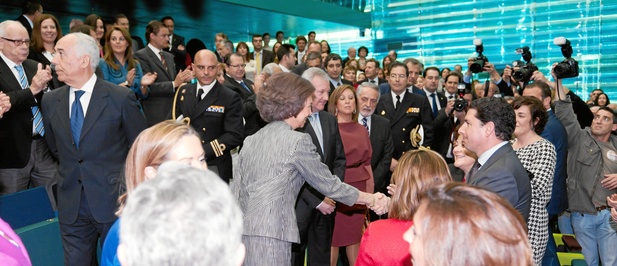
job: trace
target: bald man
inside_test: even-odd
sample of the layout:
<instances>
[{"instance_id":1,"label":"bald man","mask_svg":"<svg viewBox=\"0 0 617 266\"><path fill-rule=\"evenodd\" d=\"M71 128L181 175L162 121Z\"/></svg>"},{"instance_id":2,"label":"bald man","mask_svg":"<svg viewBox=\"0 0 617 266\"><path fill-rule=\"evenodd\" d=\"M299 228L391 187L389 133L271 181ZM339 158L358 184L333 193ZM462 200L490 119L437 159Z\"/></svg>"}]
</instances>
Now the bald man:
<instances>
[{"instance_id":1,"label":"bald man","mask_svg":"<svg viewBox=\"0 0 617 266\"><path fill-rule=\"evenodd\" d=\"M195 55L192 67L197 83L184 85L178 88L178 92L174 118L190 118L190 125L198 131L200 135L208 167L219 174L222 179L228 183L232 177L232 160L230 151L242 143L244 136L244 130L242 112L242 100L240 95L216 81L217 66L218 62L215 53L205 49L200 51Z\"/></svg>"}]
</instances>

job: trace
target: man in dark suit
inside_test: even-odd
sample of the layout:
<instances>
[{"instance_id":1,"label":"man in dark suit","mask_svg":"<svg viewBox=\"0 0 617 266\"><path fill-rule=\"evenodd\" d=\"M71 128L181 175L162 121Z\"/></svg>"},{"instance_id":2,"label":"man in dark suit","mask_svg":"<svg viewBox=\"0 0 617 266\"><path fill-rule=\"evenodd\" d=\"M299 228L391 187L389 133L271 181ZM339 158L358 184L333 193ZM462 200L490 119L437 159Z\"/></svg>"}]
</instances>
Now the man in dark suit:
<instances>
[{"instance_id":1,"label":"man in dark suit","mask_svg":"<svg viewBox=\"0 0 617 266\"><path fill-rule=\"evenodd\" d=\"M38 15L42 14L43 8L41 4L37 2L33 1L25 1L22 6L22 14L17 18L15 20L21 23L27 30L28 36L32 37L32 32L33 24L35 20Z\"/></svg>"},{"instance_id":2,"label":"man in dark suit","mask_svg":"<svg viewBox=\"0 0 617 266\"><path fill-rule=\"evenodd\" d=\"M426 93L421 89L414 85L417 83L417 78L423 73L424 65L418 60L414 58L406 58L403 62L408 69L409 73L407 83L408 88L406 89L411 93L417 94L427 97ZM382 95L390 93L390 87L388 83L383 83L385 84L380 85L380 91ZM391 63L390 68L393 67Z\"/></svg>"},{"instance_id":3,"label":"man in dark suit","mask_svg":"<svg viewBox=\"0 0 617 266\"><path fill-rule=\"evenodd\" d=\"M331 53L326 58L324 62L325 69L329 77L330 85L330 94L338 87L344 84L353 85L352 82L346 80L341 78L341 74L343 69L342 64L342 59L339 54Z\"/></svg>"},{"instance_id":4,"label":"man in dark suit","mask_svg":"<svg viewBox=\"0 0 617 266\"><path fill-rule=\"evenodd\" d=\"M397 166L398 160L403 153L412 149L416 149L419 145L416 138L417 134L415 129L422 125L424 136L422 140L424 147L432 147L434 134L432 120L430 105L426 97L411 93L407 89L408 71L406 65L395 61L391 66L389 84L391 88L390 94L382 95L376 107L376 113L390 121L390 126L394 148L392 163L390 167L391 171Z\"/></svg>"},{"instance_id":5,"label":"man in dark suit","mask_svg":"<svg viewBox=\"0 0 617 266\"><path fill-rule=\"evenodd\" d=\"M147 99L142 101L143 110L148 122L148 126L151 126L166 119L170 113L172 108L174 94L178 86L192 79L192 75L190 70L180 71L177 75L173 61L173 55L164 50L169 44L169 31L160 21L152 21L147 25L145 35L148 45L134 54L140 63L144 73L157 73L156 81L149 86L149 95Z\"/></svg>"},{"instance_id":6,"label":"man in dark suit","mask_svg":"<svg viewBox=\"0 0 617 266\"><path fill-rule=\"evenodd\" d=\"M305 70L311 67L315 67L322 68L321 47L318 42L313 42L308 44L307 52L303 59L302 57L303 62L293 67L294 68L290 71L301 76Z\"/></svg>"},{"instance_id":7,"label":"man in dark suit","mask_svg":"<svg viewBox=\"0 0 617 266\"><path fill-rule=\"evenodd\" d=\"M439 110L446 106L447 101L444 95L438 92L437 90L439 83L440 76L440 72L438 68L434 67L429 67L425 69L423 74L424 78L424 87L423 89L427 96L432 109L433 119L437 117Z\"/></svg>"},{"instance_id":8,"label":"man in dark suit","mask_svg":"<svg viewBox=\"0 0 617 266\"><path fill-rule=\"evenodd\" d=\"M190 118L190 125L199 132L207 163L210 169L218 173L221 178L228 183L232 177L232 162L231 151L242 143L244 139L242 113L242 99L238 94L216 81L216 68L217 62L216 55L211 51L205 49L198 52L193 63L194 74L198 82L193 84L188 84L180 88L176 109L176 117Z\"/></svg>"},{"instance_id":9,"label":"man in dark suit","mask_svg":"<svg viewBox=\"0 0 617 266\"><path fill-rule=\"evenodd\" d=\"M174 19L170 16L166 16L161 19L161 21L167 28L169 32L169 45L166 50L174 55L174 60L176 71L180 71L186 69L186 58L185 41L184 37L179 35L174 32L175 23Z\"/></svg>"},{"instance_id":10,"label":"man in dark suit","mask_svg":"<svg viewBox=\"0 0 617 266\"><path fill-rule=\"evenodd\" d=\"M374 191L377 192L387 193L387 186L390 182L390 177L389 172L393 150L394 150L390 128L388 120L378 115L374 114L377 104L380 98L379 89L375 83L365 82L358 86L357 91L360 113L358 117L358 121L361 125L365 126L368 130L372 148L371 164L373 173L375 186Z\"/></svg>"},{"instance_id":11,"label":"man in dark suit","mask_svg":"<svg viewBox=\"0 0 617 266\"><path fill-rule=\"evenodd\" d=\"M472 97L471 90L466 90L462 98L467 104L467 107L461 111L457 111L454 109L455 101L454 99L448 101L445 107L440 110L437 117L434 121L434 129L435 135L433 147L433 150L441 154L447 163L454 163L454 157L452 153L453 148L452 143L454 140L454 136L460 126L464 121L467 109L471 105ZM458 76L455 73L454 75L458 80Z\"/></svg>"},{"instance_id":12,"label":"man in dark suit","mask_svg":"<svg viewBox=\"0 0 617 266\"><path fill-rule=\"evenodd\" d=\"M566 180L567 176L566 167L566 163L568 152L568 136L565 127L557 117L551 107L551 90L549 86L545 81L544 75L538 72L533 75L534 79L534 83L527 85L523 91L523 96L532 96L541 100L548 114L548 120L541 136L549 141L555 146L556 156L556 163L552 187L551 198L547 206L547 210L549 214L549 220L553 219L568 209L567 187Z\"/></svg>"},{"instance_id":13,"label":"man in dark suit","mask_svg":"<svg viewBox=\"0 0 617 266\"><path fill-rule=\"evenodd\" d=\"M262 46L263 46L263 40L261 35L257 34L252 36L252 43L254 47L254 51L248 55L251 60L255 60L255 76L259 75L265 66L269 63L274 62L275 56L272 51L264 50Z\"/></svg>"},{"instance_id":14,"label":"man in dark suit","mask_svg":"<svg viewBox=\"0 0 617 266\"><path fill-rule=\"evenodd\" d=\"M41 64L26 58L28 54L28 34L25 28L18 22L8 20L0 23L0 31L4 32L4 38L0 39L0 91L8 96L11 108L0 120L0 141L2 147L0 151L0 196L28 189L29 184L37 187L42 185L46 188L53 206L55 206L55 202L51 188L56 182L57 165L51 156L47 144L43 138L45 131L40 110L40 105L44 90L51 79L51 71L48 65L44 70Z\"/></svg>"},{"instance_id":15,"label":"man in dark suit","mask_svg":"<svg viewBox=\"0 0 617 266\"><path fill-rule=\"evenodd\" d=\"M530 212L531 192L530 177L513 150L509 141L514 131L516 120L515 113L511 105L501 98L490 98L477 99L473 101L465 117L465 122L458 131L463 136L463 143L467 149L478 155L478 160L469 173L469 177L466 181L468 184L484 188L498 194L511 203L514 208L527 220Z\"/></svg>"},{"instance_id":16,"label":"man in dark suit","mask_svg":"<svg viewBox=\"0 0 617 266\"><path fill-rule=\"evenodd\" d=\"M308 265L329 265L330 261L332 234L334 227L334 216L335 202L324 196L306 183L302 188L296 203L296 216L301 240L301 244L292 244L292 265L299 266L304 265L305 259L305 249L308 256ZM333 174L343 180L346 167L345 153L340 135L336 118L324 110L328 97L330 87L328 75L322 70L318 68L311 68L303 73L303 78L310 81L316 89L314 98L311 106L314 113L309 117L309 121L302 130L310 135L322 160L330 169Z\"/></svg>"},{"instance_id":17,"label":"man in dark suit","mask_svg":"<svg viewBox=\"0 0 617 266\"><path fill-rule=\"evenodd\" d=\"M224 85L235 92L241 97L244 102L249 97L254 94L253 86L253 82L245 78L243 78L245 73L245 64L243 56L236 53L230 54L229 60L226 64L226 70L225 81Z\"/></svg>"},{"instance_id":18,"label":"man in dark suit","mask_svg":"<svg viewBox=\"0 0 617 266\"><path fill-rule=\"evenodd\" d=\"M58 216L65 254L65 265L97 265L97 241L100 236L102 246L109 229L117 218L115 214L126 156L131 145L140 132L146 128L146 120L139 108L133 91L97 78L94 72L99 60L99 50L96 41L91 37L82 33L71 33L59 40L55 47L58 54L52 61L58 74L59 79L67 85L45 94L42 104L46 132L45 136L51 151L58 159L60 166L58 172Z\"/></svg>"},{"instance_id":19,"label":"man in dark suit","mask_svg":"<svg viewBox=\"0 0 617 266\"><path fill-rule=\"evenodd\" d=\"M378 73L379 71L380 65L378 61L372 58L366 60L364 74L365 72L366 79L362 80L358 82L360 84L366 82L370 82L379 85L386 83L387 83L387 80L378 77Z\"/></svg>"}]
</instances>

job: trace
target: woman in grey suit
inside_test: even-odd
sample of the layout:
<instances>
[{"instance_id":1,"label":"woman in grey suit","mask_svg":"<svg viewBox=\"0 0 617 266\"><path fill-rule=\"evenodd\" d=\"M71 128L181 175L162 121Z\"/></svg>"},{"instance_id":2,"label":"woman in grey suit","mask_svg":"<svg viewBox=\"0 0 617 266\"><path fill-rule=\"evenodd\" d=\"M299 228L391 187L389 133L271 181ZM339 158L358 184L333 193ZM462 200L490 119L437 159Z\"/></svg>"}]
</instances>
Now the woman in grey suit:
<instances>
[{"instance_id":1,"label":"woman in grey suit","mask_svg":"<svg viewBox=\"0 0 617 266\"><path fill-rule=\"evenodd\" d=\"M293 130L303 126L311 111L311 105L314 89L310 82L290 73L280 73L272 76L257 95L257 106L263 119L270 123L253 135L247 138L238 157L238 163L234 165L234 178L231 187L244 214L244 226L243 241L247 249L245 265L289 265L291 261L291 244L300 242L294 208L298 193L305 181L324 195L346 205L365 204L379 214L384 214L390 199L380 193L372 194L362 192L342 182L329 171L328 167L320 162L320 158L312 141L310 135Z\"/></svg>"}]
</instances>

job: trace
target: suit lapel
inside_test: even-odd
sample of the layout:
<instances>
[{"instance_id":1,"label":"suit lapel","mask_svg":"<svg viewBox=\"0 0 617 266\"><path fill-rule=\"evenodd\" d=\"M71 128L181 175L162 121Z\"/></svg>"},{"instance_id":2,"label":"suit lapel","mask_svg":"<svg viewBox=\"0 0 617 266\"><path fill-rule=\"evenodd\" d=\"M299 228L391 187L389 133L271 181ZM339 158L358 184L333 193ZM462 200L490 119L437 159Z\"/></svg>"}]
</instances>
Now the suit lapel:
<instances>
[{"instance_id":1,"label":"suit lapel","mask_svg":"<svg viewBox=\"0 0 617 266\"><path fill-rule=\"evenodd\" d=\"M330 123L328 123L327 118L328 120L327 115L323 114L327 112L322 110L321 112L320 110L320 123L322 130L323 147L326 149L326 147L334 147L334 146L331 142L331 136L335 133L331 131L333 131L334 130L329 127ZM327 157L328 153L322 150L324 161L327 161Z\"/></svg>"},{"instance_id":2,"label":"suit lapel","mask_svg":"<svg viewBox=\"0 0 617 266\"><path fill-rule=\"evenodd\" d=\"M410 93L408 91L404 91L404 96L401 102L401 103L396 111L394 116L391 120L391 124L395 123L399 120L405 115L406 111L410 104L412 100Z\"/></svg>"},{"instance_id":3,"label":"suit lapel","mask_svg":"<svg viewBox=\"0 0 617 266\"><path fill-rule=\"evenodd\" d=\"M60 122L61 126L65 131L65 136L72 136L70 125L69 108L69 98L70 86L62 86L60 96L58 99L56 111L57 120Z\"/></svg>"},{"instance_id":4,"label":"suit lapel","mask_svg":"<svg viewBox=\"0 0 617 266\"><path fill-rule=\"evenodd\" d=\"M169 76L171 81L172 80L175 78L175 61L173 56L169 53L163 52L163 56L165 57L168 67L166 72ZM161 64L162 66L162 61ZM164 70L164 67L163 68Z\"/></svg>"},{"instance_id":5,"label":"suit lapel","mask_svg":"<svg viewBox=\"0 0 617 266\"><path fill-rule=\"evenodd\" d=\"M501 147L497 150L491 156L481 167L474 176L478 176L479 174L483 172L487 169L493 164L509 152L513 150L510 143L506 143L505 145Z\"/></svg>"},{"instance_id":6,"label":"suit lapel","mask_svg":"<svg viewBox=\"0 0 617 266\"><path fill-rule=\"evenodd\" d=\"M21 86L16 78L12 78L10 77L14 77L12 70L11 70L1 57L0 60L0 76L2 76L2 79L5 84L9 87L1 89L5 92L10 91L16 91L21 89Z\"/></svg>"},{"instance_id":7,"label":"suit lapel","mask_svg":"<svg viewBox=\"0 0 617 266\"><path fill-rule=\"evenodd\" d=\"M217 82L204 98L200 101L198 102L194 112L193 117L197 117L203 113L212 105L219 99L220 89L221 91L223 85L222 85Z\"/></svg>"},{"instance_id":8,"label":"suit lapel","mask_svg":"<svg viewBox=\"0 0 617 266\"><path fill-rule=\"evenodd\" d=\"M162 63L162 62L154 52L149 47L145 47L149 49L146 50L148 55L149 56L151 61L155 63L155 65L159 67L160 68L160 72L164 73L168 76L169 80L173 80L172 76L169 73L169 71L165 70L165 68ZM162 54L165 55L165 53ZM169 61L169 60L167 61L168 63ZM173 58L172 61L173 63ZM168 64L169 67L169 62Z\"/></svg>"},{"instance_id":9,"label":"suit lapel","mask_svg":"<svg viewBox=\"0 0 617 266\"><path fill-rule=\"evenodd\" d=\"M392 121L396 112L391 95L389 92L388 94L386 94L382 95L383 99L382 106L383 104L383 109L379 115L385 116L388 120Z\"/></svg>"},{"instance_id":10,"label":"suit lapel","mask_svg":"<svg viewBox=\"0 0 617 266\"><path fill-rule=\"evenodd\" d=\"M311 124L307 121L304 126L302 130L302 132L309 134L312 140L313 144L319 143L319 140L318 140L315 132ZM315 145L316 149L316 150L322 159L323 162L325 162L323 150L322 152L320 145Z\"/></svg>"},{"instance_id":11,"label":"suit lapel","mask_svg":"<svg viewBox=\"0 0 617 266\"><path fill-rule=\"evenodd\" d=\"M89 131L98 119L98 118L107 105L107 98L109 93L108 88L105 84L102 84L102 80L97 79L92 94L84 121L80 138L80 143L84 136L88 134Z\"/></svg>"}]
</instances>

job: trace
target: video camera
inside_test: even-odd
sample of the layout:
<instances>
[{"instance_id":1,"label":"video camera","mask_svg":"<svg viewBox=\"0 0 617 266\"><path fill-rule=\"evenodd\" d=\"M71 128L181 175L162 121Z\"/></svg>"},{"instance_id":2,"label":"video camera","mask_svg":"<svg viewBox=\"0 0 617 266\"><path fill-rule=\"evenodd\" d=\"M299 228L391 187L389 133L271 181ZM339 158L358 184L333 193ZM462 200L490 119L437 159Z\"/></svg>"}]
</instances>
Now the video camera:
<instances>
[{"instance_id":1,"label":"video camera","mask_svg":"<svg viewBox=\"0 0 617 266\"><path fill-rule=\"evenodd\" d=\"M466 84L462 83L461 83L457 85L457 92L458 96L454 103L454 110L460 112L465 111L467 108L467 102L463 97L465 96Z\"/></svg>"},{"instance_id":2,"label":"video camera","mask_svg":"<svg viewBox=\"0 0 617 266\"><path fill-rule=\"evenodd\" d=\"M564 37L558 37L554 39L554 44L560 46L562 54L565 58L565 60L557 64L553 69L556 77L559 79L575 77L579 76L579 68L578 63L575 59L571 58L573 52L571 44L569 40Z\"/></svg>"},{"instance_id":3,"label":"video camera","mask_svg":"<svg viewBox=\"0 0 617 266\"><path fill-rule=\"evenodd\" d=\"M481 39L474 39L473 43L476 47L476 52L478 53L478 57L475 58L474 62L470 65L469 69L474 73L478 73L482 72L484 67L485 63L490 61L482 54L483 52L483 44Z\"/></svg>"},{"instance_id":4,"label":"video camera","mask_svg":"<svg viewBox=\"0 0 617 266\"><path fill-rule=\"evenodd\" d=\"M517 80L525 83L525 84L529 82L534 71L538 70L537 66L531 62L532 56L528 46L525 46L520 48L516 49L516 53L522 55L523 59L526 63L524 65L522 61L518 60L512 62L513 67L519 67L519 69L513 73L513 77Z\"/></svg>"}]
</instances>

